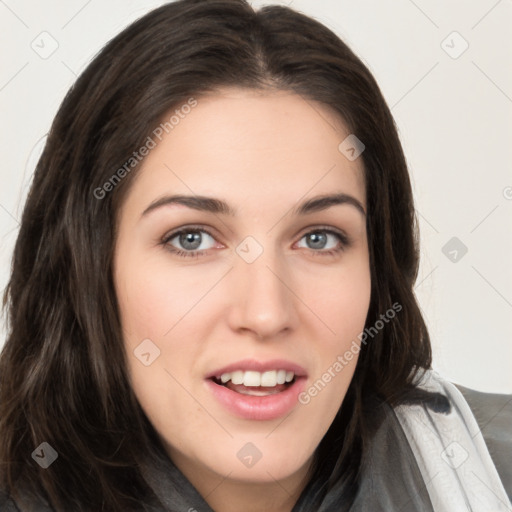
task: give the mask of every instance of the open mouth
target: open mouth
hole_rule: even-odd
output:
[[[298,396],[304,389],[307,379],[307,375],[304,369],[298,365],[282,360],[274,360],[266,363],[260,363],[252,361],[241,361],[217,370],[206,376],[205,381],[207,388],[217,402],[230,413],[248,420],[272,420],[289,414],[298,404]]]

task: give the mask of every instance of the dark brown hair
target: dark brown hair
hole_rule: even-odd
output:
[[[167,111],[222,86],[287,90],[328,106],[365,145],[363,158],[367,198],[367,221],[372,285],[370,306],[366,323],[370,327],[397,301],[403,310],[363,348],[347,395],[338,415],[317,450],[311,478],[323,480],[322,493],[344,481],[355,484],[368,430],[363,408],[365,397],[376,394],[395,404],[409,387],[416,369],[431,367],[430,340],[413,291],[418,268],[417,226],[408,171],[392,116],[371,73],[346,45],[325,26],[284,6],[267,6],[256,12],[245,0],[179,0],[156,9],[128,27],[104,47],[68,92],[55,118],[33,178],[13,256],[12,272],[3,302],[8,311],[8,336],[0,358],[0,486],[19,501],[31,495],[42,496],[58,511],[113,511],[140,510],[140,502],[151,494],[138,467],[145,454],[160,448],[152,427],[135,398],[129,384],[112,272],[116,216],[124,194],[136,174],[136,168],[100,200],[94,195],[147,139]],[[59,452],[58,461],[45,471],[29,455],[44,440]]]

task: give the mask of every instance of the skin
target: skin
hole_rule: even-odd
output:
[[[319,379],[350,346],[363,329],[370,301],[370,270],[365,215],[348,203],[301,216],[292,212],[297,203],[319,195],[341,192],[356,198],[366,211],[362,158],[350,162],[337,148],[349,133],[341,119],[324,106],[288,92],[258,91],[228,88],[198,99],[198,105],[146,156],[120,210],[114,258],[114,280],[119,303],[131,383],[140,404],[160,436],[169,456],[216,512],[290,511],[306,484],[314,451],[335,417],[348,388],[357,360],[357,355],[306,405],[298,403],[287,417],[262,421],[238,418],[218,403],[205,384],[206,374],[247,357],[263,361],[276,358],[292,361],[307,369],[306,389]],[[178,204],[162,206],[142,216],[146,207],[163,196],[172,194],[201,195],[225,200],[237,213],[233,216],[200,211]],[[174,230],[192,225],[206,228],[212,236],[202,233],[199,258],[179,256],[168,249],[192,250],[176,237],[168,239]],[[326,227],[346,233],[351,244],[331,256],[321,253],[342,245],[337,237],[328,233],[323,245],[314,245],[306,235]],[[235,249],[248,236],[252,236],[264,251],[253,263],[247,263]],[[151,339],[161,354],[146,367],[133,352],[144,339]],[[257,463],[248,469],[236,455],[247,442],[253,443],[263,455]]]

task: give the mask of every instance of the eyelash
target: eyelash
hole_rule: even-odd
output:
[[[198,226],[188,226],[172,233],[164,237],[161,242],[169,251],[181,257],[194,257],[196,258],[207,254],[208,250],[194,251],[185,251],[176,248],[169,244],[171,240],[184,233],[197,232],[205,233],[215,239],[215,238],[208,230]],[[332,256],[343,251],[350,246],[350,241],[348,237],[342,233],[338,232],[326,227],[318,227],[302,235],[301,239],[313,233],[324,233],[333,235],[338,238],[340,244],[337,248],[326,250],[316,250],[310,249],[311,253],[316,256]]]

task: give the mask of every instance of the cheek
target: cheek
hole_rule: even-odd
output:
[[[349,386],[357,363],[360,347],[360,336],[364,329],[371,297],[371,280],[369,267],[366,258],[362,257],[358,260],[354,259],[351,265],[340,267],[339,271],[323,275],[315,275],[316,279],[308,281],[310,285],[303,288],[304,296],[308,297],[313,310],[320,320],[316,324],[316,332],[311,334],[311,339],[315,341],[315,349],[316,361],[314,373],[311,377],[300,401],[311,411],[317,411],[320,418],[317,427],[321,428],[334,419]]]
[[[198,405],[183,389],[182,385],[189,379],[197,354],[197,346],[189,342],[185,343],[184,338],[198,333],[188,321],[187,312],[192,318],[194,307],[198,301],[208,290],[208,284],[196,274],[178,269],[172,269],[155,258],[142,261],[134,259],[122,261],[125,265],[117,275],[117,290],[125,341],[131,385],[141,406],[152,423],[159,432],[174,433],[179,444],[181,438],[178,434],[181,424],[204,424],[204,413]],[[158,354],[147,367],[136,356],[142,343],[147,343],[148,338],[153,344],[147,350]]]
[[[332,329],[336,334],[334,338],[344,341],[357,335],[363,330],[369,306],[370,296],[370,283],[363,280],[358,280],[348,279],[337,284],[337,289],[326,295],[325,302],[323,309]]]
[[[371,290],[371,278],[367,260],[362,256],[360,261],[341,266],[338,270],[330,269],[311,275],[306,279],[302,280],[303,284],[300,292],[306,304],[318,319],[317,329],[323,331],[323,335],[319,339],[318,334],[315,338],[322,341],[319,345],[320,351],[326,351],[331,354],[341,350],[363,331],[370,302]]]
[[[187,381],[192,377],[197,359],[205,333],[200,320],[206,318],[208,302],[200,299],[207,296],[209,290],[222,274],[222,269],[200,272],[170,264],[161,254],[151,258],[125,254],[117,267],[116,284],[124,334],[125,349],[129,363],[132,385],[141,404],[148,415],[154,419],[160,415],[166,420],[168,414],[157,411],[165,397],[171,397],[179,403],[179,410],[186,410],[190,415],[197,407],[197,403],[188,400],[179,384]],[[154,350],[158,355],[149,366],[144,366],[136,355],[142,351],[138,348],[151,339],[149,351]]]
[[[210,279],[202,273],[188,271],[165,264],[165,258],[147,259],[143,262],[136,261],[128,261],[123,269],[119,272],[117,289],[118,297],[125,334],[129,336],[132,342],[146,338],[162,339],[192,310],[211,285]]]

